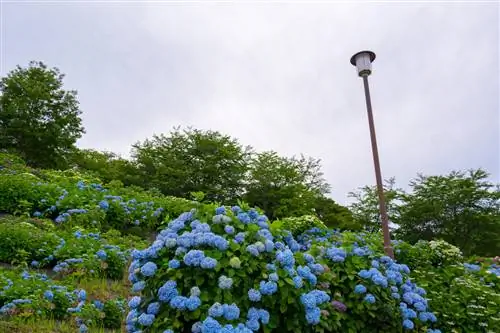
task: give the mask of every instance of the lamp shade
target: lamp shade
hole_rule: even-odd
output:
[[[370,75],[372,70],[372,66],[371,65],[374,60],[376,57],[374,52],[370,51],[362,51],[353,55],[350,60],[351,64],[357,68],[358,74],[360,76],[366,76]]]

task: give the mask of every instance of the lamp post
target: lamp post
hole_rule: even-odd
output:
[[[372,108],[368,81],[368,77],[371,73],[371,63],[375,60],[376,56],[372,51],[362,51],[353,55],[350,60],[351,64],[357,68],[358,74],[363,80],[365,95],[368,117],[371,141],[374,164],[377,187],[380,215],[383,233],[385,254],[394,259],[394,253],[391,244],[387,211],[386,206],[382,178],[377,144],[375,130]]]

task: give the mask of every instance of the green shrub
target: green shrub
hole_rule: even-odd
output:
[[[117,329],[121,328],[123,318],[124,310],[124,300],[109,300],[104,303],[103,311],[105,315],[103,319],[103,326],[107,328],[113,329]]]
[[[499,278],[495,275],[487,272],[479,266],[473,265],[472,270],[480,269],[475,272],[461,265],[450,265],[433,269],[426,268],[414,270],[412,276],[428,293],[430,307],[435,308],[442,332],[496,332],[500,325],[500,289]]]
[[[293,235],[298,235],[304,232],[313,228],[327,229],[323,222],[317,217],[313,215],[305,215],[298,217],[290,217],[281,219],[281,227],[282,229],[291,231]]]
[[[19,172],[25,172],[29,170],[29,169],[26,165],[24,160],[20,157],[14,154],[7,153],[3,152],[0,151],[0,174],[3,173],[11,173],[12,171]]]
[[[422,240],[411,246],[409,243],[396,241],[394,247],[396,256],[399,262],[407,264],[411,268],[415,268],[442,267],[446,265],[451,265],[461,263],[464,259],[460,250],[456,247],[442,240],[432,241],[424,241]]]
[[[17,271],[4,271],[0,273],[0,287],[2,291],[0,294],[0,310],[8,309],[8,311],[0,311],[0,316],[16,316],[28,318],[31,317],[40,317],[53,318],[57,320],[61,320],[68,317],[67,309],[71,305],[72,299],[71,295],[66,287],[54,284],[45,274],[35,273],[31,274],[26,271],[21,272]],[[46,292],[50,292],[51,297],[44,296]],[[23,302],[17,303],[20,299]]]
[[[25,222],[10,222],[0,223],[0,262],[11,263],[20,263],[29,264],[32,260],[40,261],[55,249],[61,239],[54,233],[41,230],[29,223]]]

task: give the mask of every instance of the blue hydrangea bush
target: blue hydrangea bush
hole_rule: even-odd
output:
[[[409,279],[409,268],[373,252],[368,246],[355,242],[343,244],[338,233],[317,228],[295,239],[290,232],[270,228],[270,222],[255,210],[242,211],[238,206],[230,210],[219,206],[214,212],[193,211],[182,214],[167,225],[148,249],[132,251],[132,262],[129,268],[129,277],[134,295],[128,302],[129,312],[126,318],[126,332],[193,332],[197,333],[236,332],[398,332],[405,330],[439,332],[434,326],[437,316],[429,309],[425,291]]]
[[[6,271],[0,272],[0,320],[7,320],[14,317],[35,319],[40,318],[51,318],[57,320],[65,320],[74,319],[79,331],[83,333],[88,332],[90,327],[120,328],[125,307],[125,300],[121,299],[99,300],[90,298],[84,289],[72,289],[62,284],[57,283],[45,274],[30,272],[25,270],[20,273],[13,271]]]

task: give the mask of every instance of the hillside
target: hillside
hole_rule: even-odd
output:
[[[384,256],[380,233],[329,230],[318,218],[308,216],[269,221],[262,211],[244,205],[228,207],[165,196],[136,188],[102,185],[99,179],[77,171],[55,171],[29,168],[17,160],[4,160],[0,173],[0,263],[0,298],[1,330],[12,332],[253,332],[423,332],[500,332],[500,303],[499,266],[491,260],[479,262],[464,257],[459,249],[443,241],[419,242],[413,245],[395,240],[396,262]]]

